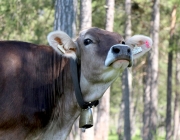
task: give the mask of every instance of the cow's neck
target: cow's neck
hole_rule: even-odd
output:
[[[105,84],[98,83],[96,84],[93,83],[88,81],[82,74],[81,77],[81,88],[83,95],[85,101],[87,102],[91,102],[97,100],[101,98],[103,94],[109,86],[110,86],[111,82],[109,82]]]
[[[102,74],[98,74],[91,76],[95,78],[93,78],[90,80],[88,80],[87,76],[86,78],[82,72],[81,75],[81,81],[80,79],[81,90],[83,94],[84,100],[87,102],[91,102],[95,100],[97,100],[101,98],[105,92],[116,79],[119,75],[119,74],[121,71],[119,70],[115,71],[117,70],[112,70],[110,71],[105,72]]]
[[[115,79],[112,81],[108,81],[104,82],[103,80],[97,81],[97,83],[92,82],[87,80],[83,74],[81,76],[81,88],[83,95],[84,99],[86,102],[90,102],[100,99],[103,95],[104,93],[112,83]]]

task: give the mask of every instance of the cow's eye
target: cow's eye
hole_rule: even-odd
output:
[[[122,43],[123,44],[125,45],[125,42],[123,40]]]
[[[84,45],[88,45],[94,42],[90,39],[85,39],[84,41]]]

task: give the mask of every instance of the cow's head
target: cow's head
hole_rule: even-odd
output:
[[[135,59],[141,56],[145,53],[150,50],[152,45],[152,41],[149,37],[141,35],[136,35],[130,38],[125,41],[122,36],[116,33],[107,31],[97,28],[91,28],[82,31],[76,41],[73,42],[71,38],[65,33],[60,31],[56,31],[52,32],[48,35],[48,42],[54,49],[58,53],[65,56],[74,58],[76,57],[81,65],[81,77],[80,82],[81,90],[83,94],[85,101],[93,101],[99,99],[110,85],[119,75],[126,67],[131,67],[133,59]]]

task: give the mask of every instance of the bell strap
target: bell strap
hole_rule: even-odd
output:
[[[87,109],[88,107],[93,108],[91,107],[96,106],[100,103],[99,102],[98,100],[91,102],[86,102],[84,101],[82,93],[80,87],[80,75],[78,71],[78,67],[77,64],[78,66],[77,60],[76,60],[72,58],[70,58],[70,71],[72,78],[73,84],[74,86],[76,99],[78,103],[82,110],[83,109]],[[79,70],[80,72],[80,69]]]

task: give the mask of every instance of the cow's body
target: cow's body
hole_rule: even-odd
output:
[[[1,76],[0,81],[0,140],[2,135],[4,140],[6,135],[9,139],[14,139],[20,140],[19,137],[23,139],[24,136],[30,135],[38,130],[42,134],[49,129],[48,131],[54,130],[56,126],[62,126],[63,122],[67,123],[66,119],[71,120],[70,118],[74,118],[70,125],[72,124],[78,115],[75,97],[74,96],[73,88],[71,76],[69,70],[69,59],[57,54],[51,47],[45,46],[39,46],[32,44],[21,42],[0,42],[0,61],[0,71]],[[62,120],[58,120],[58,122],[56,122],[58,118],[62,118]],[[61,127],[57,129],[63,130]],[[17,136],[19,138],[14,138]],[[65,115],[65,117],[61,116]],[[53,120],[52,122],[49,120]],[[12,138],[11,137],[12,132]]]
[[[75,54],[81,67],[80,85],[84,100],[87,102],[91,102],[100,98],[104,92],[116,78],[122,69],[122,70],[130,64],[132,54],[128,46],[121,43],[123,39],[120,35],[95,28],[90,29],[82,32],[75,43],[69,40],[68,36],[63,33],[53,33],[48,39],[52,47],[48,46],[38,45],[23,42],[9,41],[4,41],[0,42],[0,140],[25,140],[23,139],[30,140],[34,139],[41,140],[65,140],[71,129],[74,122],[79,115],[81,110],[77,102],[74,91],[74,87],[70,70],[70,65],[69,54]],[[62,51],[66,56],[61,55]],[[60,46],[61,51],[57,48]]]

